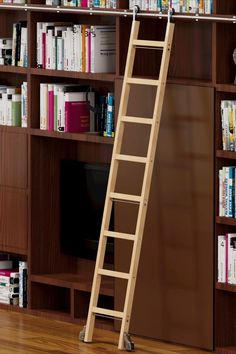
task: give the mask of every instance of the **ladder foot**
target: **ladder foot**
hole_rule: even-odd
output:
[[[129,352],[135,351],[134,350],[134,343],[131,338],[130,334],[125,332],[124,335],[124,349]]]
[[[80,330],[79,336],[79,340],[83,342],[84,342],[85,334],[86,327],[85,325],[81,331]]]

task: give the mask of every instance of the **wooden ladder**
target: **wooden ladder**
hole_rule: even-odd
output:
[[[138,35],[140,22],[133,19],[129,44],[125,71],[122,89],[115,137],[104,209],[97,256],[94,275],[87,321],[86,325],[80,335],[80,339],[86,342],[91,342],[92,339],[96,316],[107,316],[121,320],[121,324],[118,349],[125,349],[130,352],[134,349],[134,345],[128,333],[137,274],[148,203],[153,167],[155,156],[165,89],[171,49],[174,29],[174,24],[168,19],[164,41],[156,41],[142,40],[138,39]],[[122,312],[98,307],[98,300],[101,283],[101,278],[105,276],[124,279],[128,280],[124,304],[124,308]],[[133,244],[129,273],[125,273],[112,270],[104,269],[104,262],[108,237],[129,240],[134,243]],[[131,85],[149,85],[157,87],[152,118],[127,116],[127,110]],[[150,131],[146,157],[121,154],[121,150],[124,133],[127,123],[149,125]],[[132,77],[136,48],[141,48],[149,49],[159,49],[163,51],[158,79],[136,78]],[[144,164],[144,171],[141,191],[141,195],[126,194],[117,192],[115,188],[118,174],[119,166],[122,161],[132,163]],[[126,203],[138,203],[138,210],[135,230],[135,234],[124,233],[113,231],[109,231],[109,227],[113,204],[116,201]]]

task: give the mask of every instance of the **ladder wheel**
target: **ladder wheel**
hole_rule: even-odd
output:
[[[86,327],[85,325],[81,331],[80,330],[79,336],[79,340],[82,342],[84,342],[85,334]]]
[[[134,9],[136,14],[140,12],[140,7],[138,5],[134,5]]]
[[[131,338],[130,334],[125,332],[124,335],[124,347],[126,351],[130,352],[134,351],[134,343]]]

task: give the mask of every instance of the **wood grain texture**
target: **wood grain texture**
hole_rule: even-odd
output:
[[[117,348],[118,333],[110,331],[100,330],[96,329],[94,335],[94,342],[89,344],[85,343],[79,341],[79,333],[82,327],[77,325],[39,318],[34,316],[0,310],[0,324],[1,328],[0,335],[0,354],[31,354],[35,353],[52,354],[122,354]],[[183,346],[179,346],[172,344],[164,343],[157,341],[149,340],[138,337],[131,337],[135,343],[135,354],[203,354],[208,352]]]

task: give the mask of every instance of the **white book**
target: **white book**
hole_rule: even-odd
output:
[[[64,101],[67,102],[79,102],[86,101],[87,97],[87,93],[85,92],[66,92],[64,95]]]
[[[46,69],[53,69],[53,63],[52,65],[53,57],[53,45],[54,29],[49,28],[47,31],[46,36]]]
[[[21,126],[25,128],[28,125],[27,120],[27,82],[23,82],[21,86]]]
[[[115,26],[91,26],[91,55],[90,53],[91,61],[91,72],[94,73],[111,72],[115,72]]]
[[[12,49],[12,38],[0,38],[0,48],[3,49]]]
[[[63,90],[64,86],[63,84],[54,84],[53,90],[54,92],[54,130],[57,131],[58,131],[59,114],[58,111],[58,92],[59,90]]]
[[[18,66],[25,67],[27,67],[28,62],[28,58],[27,41],[27,27],[22,27],[21,30],[21,34],[20,51],[20,61],[18,62]]]
[[[12,269],[13,265],[13,262],[10,260],[0,260],[0,269]]]
[[[57,116],[58,114],[57,130],[61,132],[64,132],[65,130],[65,97],[63,87],[61,90],[60,86],[57,93],[57,103],[58,111]]]
[[[218,282],[225,283],[226,281],[226,236],[224,235],[219,235],[218,238]]]
[[[73,26],[73,48],[74,66],[74,70],[79,72],[82,71],[81,62],[82,64],[82,37],[81,33],[82,29],[80,24],[78,24]]]
[[[224,217],[225,216],[224,199],[224,172],[222,168],[220,171],[219,169],[219,215],[220,217]]]
[[[46,83],[40,83],[40,129],[45,130],[49,129],[48,128],[48,84]]]
[[[42,54],[42,31],[43,23],[41,22],[37,22],[36,29],[37,27],[37,36],[36,40],[37,44],[37,54],[36,58],[37,62],[37,66],[38,68],[42,68],[43,63]]]
[[[12,94],[7,94],[7,102],[6,119],[6,125],[11,126],[13,126],[12,107]]]
[[[61,37],[57,37],[56,39],[57,43],[56,48],[57,52],[56,59],[57,57],[56,62],[57,60],[56,66],[57,70],[64,70],[64,39]]]

